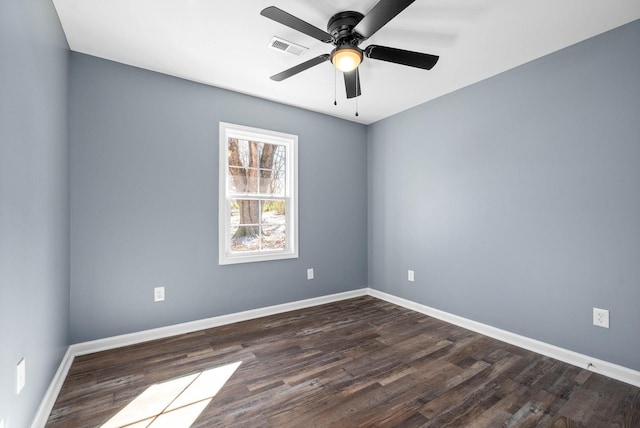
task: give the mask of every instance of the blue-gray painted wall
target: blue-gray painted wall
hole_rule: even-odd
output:
[[[640,23],[636,22],[367,127],[79,54],[69,54],[54,8],[49,0],[0,2],[0,417],[8,428],[28,426],[69,343],[145,329],[358,288],[366,285],[462,316],[640,370],[639,316],[640,286],[640,167],[640,84]],[[299,134],[301,259],[219,267],[217,263],[217,127],[220,120]],[[611,309],[611,330],[591,327],[591,307]],[[15,366],[21,357],[27,358],[27,386],[19,396],[14,393]],[[163,285],[168,290],[165,303],[152,304],[152,287]],[[406,269],[416,270],[416,283],[406,282]],[[307,267],[316,268],[316,280],[306,281]]]
[[[71,218],[71,335],[73,343],[367,287],[366,129],[363,125],[75,53],[71,55],[71,156],[70,160]],[[300,255],[299,259],[218,266],[218,122],[222,121],[299,135],[299,209]],[[166,301],[153,303],[153,287],[165,286]],[[315,280],[307,281],[305,270],[315,268]]]
[[[54,8],[50,1],[1,0],[0,5],[0,419],[4,420],[6,428],[28,427],[69,343],[68,328],[69,313],[68,144],[68,47]],[[15,392],[16,366],[21,357],[26,359],[26,386],[18,396]]]
[[[638,370],[640,366],[640,115],[640,20],[374,124],[368,128],[369,282],[370,287],[487,324]],[[592,307],[610,309],[610,330],[592,325]],[[407,281],[408,269],[415,269],[415,284]]]

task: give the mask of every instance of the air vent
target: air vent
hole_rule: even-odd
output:
[[[302,55],[308,48],[285,40],[277,37],[273,37],[269,43],[268,47],[282,52],[286,52],[298,56]]]

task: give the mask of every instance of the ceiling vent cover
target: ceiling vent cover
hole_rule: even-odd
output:
[[[282,52],[286,52],[297,56],[301,55],[308,50],[308,48],[288,41],[274,36],[269,43],[268,47]]]

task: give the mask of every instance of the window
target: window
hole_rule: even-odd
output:
[[[220,265],[292,258],[298,258],[297,217],[297,136],[221,122],[220,127],[219,256]]]

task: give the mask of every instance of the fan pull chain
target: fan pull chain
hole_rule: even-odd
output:
[[[359,98],[357,91],[358,93],[359,83],[359,73],[357,68],[356,70],[356,98],[355,96],[356,104],[356,109],[355,116],[357,117],[359,116],[358,109],[358,96]]]

